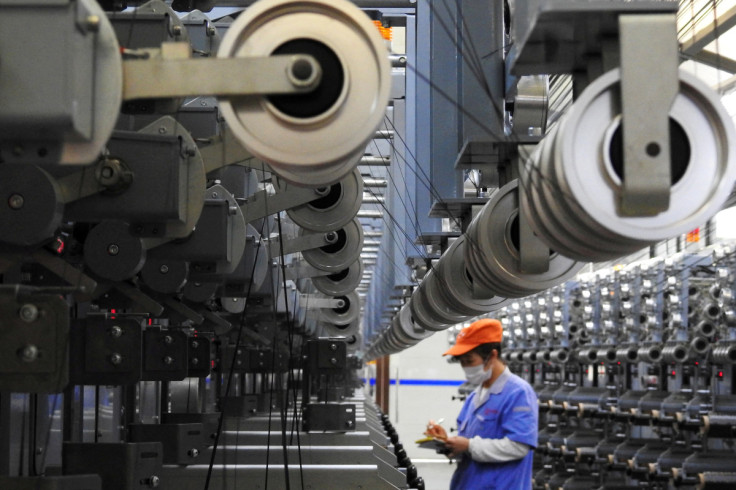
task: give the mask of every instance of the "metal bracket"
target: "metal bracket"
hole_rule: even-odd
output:
[[[535,235],[526,218],[524,213],[520,211],[524,201],[519,198],[519,212],[518,216],[519,230],[519,263],[520,271],[525,274],[541,274],[549,271],[550,253],[550,249]]]
[[[299,294],[299,306],[306,308],[332,309],[345,307],[345,302],[343,299],[333,298],[325,298],[317,295],[303,294]]]
[[[312,188],[305,188],[294,186],[289,186],[288,191],[277,192],[274,194],[269,194],[266,190],[260,191],[250,196],[245,204],[240,205],[247,222],[250,223],[266,217],[272,214],[292,208],[312,201],[319,198],[320,196],[317,190]]]
[[[295,281],[299,279],[308,278],[313,278],[327,276],[332,274],[332,272],[320,270],[304,262],[296,262],[295,265],[287,266],[285,272],[286,279]]]
[[[328,232],[326,233],[315,233],[305,234],[289,240],[282,240],[277,236],[270,238],[268,244],[270,256],[273,257],[281,255],[287,255],[295,253],[318,248],[336,243],[338,239],[338,232]]]
[[[624,175],[618,211],[624,216],[653,216],[669,209],[671,178],[670,162],[669,111],[679,90],[676,18],[674,14],[620,15],[619,20],[619,35],[621,55],[621,84]],[[657,64],[656,75],[652,76],[652,63]],[[642,52],[645,45],[646,53]]]
[[[227,127],[222,129],[221,135],[212,138],[211,143],[200,147],[199,149],[205,165],[205,172],[208,173],[229,165],[240,165],[249,167],[258,170],[271,171],[270,167],[266,164],[252,155],[233,134],[231,129]]]
[[[317,86],[322,77],[321,68],[315,59],[308,55],[278,55],[263,57],[229,58],[203,58],[191,59],[191,49],[188,43],[163,43],[161,50],[144,52],[155,55],[147,58],[123,61],[123,73],[124,79],[123,100],[190,97],[208,95],[223,97],[274,94],[293,94],[309,92]]]

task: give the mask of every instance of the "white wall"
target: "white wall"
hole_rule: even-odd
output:
[[[391,385],[389,397],[390,403],[389,416],[399,434],[402,443],[411,459],[431,459],[446,460],[445,456],[437,454],[431,450],[418,448],[414,441],[421,437],[429,420],[444,418],[443,426],[448,430],[455,425],[456,418],[462,406],[462,402],[451,398],[458,395],[457,386],[419,385],[402,385],[400,380],[442,380],[465,381],[462,370],[458,363],[448,364],[447,359],[441,356],[449,347],[447,332],[439,332],[415,346],[390,357],[390,376],[392,380],[398,379],[397,385]]]

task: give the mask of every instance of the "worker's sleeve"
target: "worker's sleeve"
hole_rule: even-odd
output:
[[[469,452],[472,459],[478,462],[504,462],[521,459],[525,457],[531,448],[528,445],[511,440],[506,437],[499,439],[489,439],[476,436],[469,440]]]
[[[501,425],[502,435],[512,441],[524,444],[532,448],[536,448],[537,444],[538,428],[538,403],[536,395],[529,385],[527,385],[510,394],[510,399],[503,412]]]

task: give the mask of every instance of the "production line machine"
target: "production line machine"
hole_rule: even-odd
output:
[[[581,275],[589,264],[622,259],[701,226],[729,204],[736,176],[734,124],[716,94],[699,79],[679,69],[677,2],[577,1],[442,2],[387,0],[150,0],[0,0],[0,369],[0,489],[81,490],[292,488],[363,489],[425,488],[390,418],[363,390],[365,362],[394,354],[479,316],[496,315],[505,325],[505,361],[536,388],[540,402],[540,444],[534,458],[537,488],[732,488],[736,483],[733,442],[736,428],[734,252],[726,245]],[[421,234],[422,184],[435,202],[426,214],[447,219],[442,232]],[[391,25],[406,27],[406,53],[389,53]],[[405,200],[397,179],[416,183]],[[660,75],[651,80],[651,59],[658,59]],[[219,17],[215,7],[235,7]]]

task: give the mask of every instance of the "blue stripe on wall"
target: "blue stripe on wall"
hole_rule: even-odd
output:
[[[450,380],[428,379],[400,379],[398,385],[406,385],[439,386],[458,386],[466,382],[462,380]],[[394,385],[398,384],[396,379],[390,379],[390,384]],[[375,385],[376,382],[375,378],[370,378],[370,385]],[[363,379],[364,383],[367,380]]]

